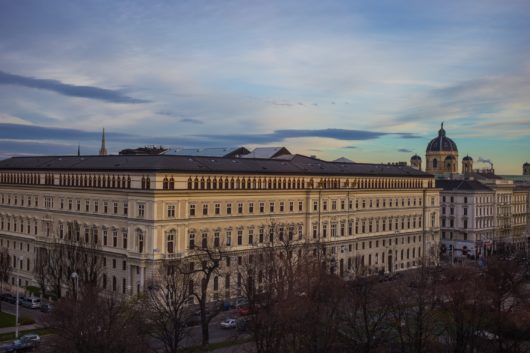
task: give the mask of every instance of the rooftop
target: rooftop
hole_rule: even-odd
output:
[[[426,177],[431,177],[431,175],[407,166],[378,164],[329,162],[300,155],[292,155],[284,159],[238,158],[183,156],[167,155],[111,155],[107,156],[53,156],[13,157],[0,162],[0,171],[39,170],[49,171],[56,170],[81,171],[119,171],[166,172],[229,173],[314,175],[359,175]]]
[[[474,180],[436,180],[436,187],[444,190],[445,191],[493,191],[492,189],[486,186],[478,181]]]

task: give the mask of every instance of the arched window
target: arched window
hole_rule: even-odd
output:
[[[188,183],[187,186],[188,184],[188,188],[190,191],[193,187],[193,183],[191,177],[188,179]]]
[[[168,233],[167,238],[167,252],[171,254],[174,253],[175,249],[175,245],[176,231],[174,230],[172,230]]]
[[[150,179],[148,176],[146,179],[146,189],[150,189]]]
[[[169,189],[169,181],[167,177],[166,176],[163,180],[163,189],[165,190]]]
[[[438,163],[437,159],[433,159],[432,164],[433,168],[437,168],[439,166],[437,165]]]
[[[173,177],[171,179],[170,177],[169,184],[169,188],[170,190],[174,190],[175,186],[175,181]]]

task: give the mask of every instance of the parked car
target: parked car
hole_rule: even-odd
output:
[[[16,301],[16,297],[8,293],[4,293],[6,294],[2,294],[2,297],[1,295],[0,299],[9,303],[10,303],[14,304]]]
[[[249,304],[247,299],[242,297],[235,299],[235,307],[236,309],[240,309],[241,307],[245,307]]]
[[[43,303],[40,307],[40,311],[45,313],[49,313],[50,312],[53,310],[53,305],[48,303],[44,304]]]
[[[243,318],[239,318],[236,323],[237,329],[237,330],[242,332],[245,331],[249,330],[251,322],[251,319],[248,317],[241,317]]]
[[[236,328],[237,324],[237,323],[236,319],[232,319],[228,318],[230,319],[226,319],[220,323],[221,327],[227,329],[231,329]]]
[[[37,346],[40,344],[41,340],[40,336],[37,334],[28,334],[21,337],[20,340],[26,342],[30,342],[34,345],[32,346]]]
[[[40,308],[41,305],[40,298],[30,297],[26,297],[21,303],[23,307],[27,308],[34,309]]]

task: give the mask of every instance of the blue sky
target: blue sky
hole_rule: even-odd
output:
[[[284,145],[295,152],[333,159],[344,156],[359,162],[383,162],[408,160],[413,152],[423,156],[428,141],[435,136],[443,120],[448,134],[458,145],[460,153],[492,160],[498,172],[520,174],[522,163],[530,159],[530,3],[526,1],[243,1],[14,1],[0,0],[0,158],[16,154],[75,154],[79,142],[86,154],[97,153],[101,127],[108,130],[108,146],[111,152],[144,144],[160,144],[174,147]]]

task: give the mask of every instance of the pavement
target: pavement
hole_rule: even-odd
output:
[[[28,330],[32,330],[36,329],[41,328],[39,325],[33,324],[31,325],[29,325],[19,326],[19,332]],[[14,333],[16,331],[16,327],[7,327],[5,328],[0,328],[0,334],[10,333]]]

